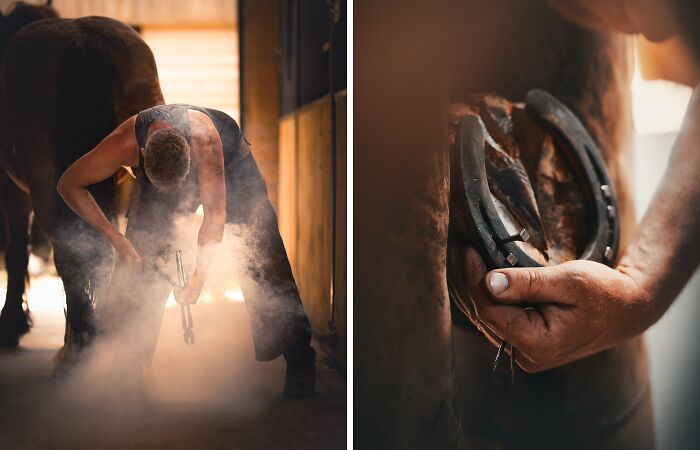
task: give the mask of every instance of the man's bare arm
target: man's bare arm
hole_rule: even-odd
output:
[[[204,218],[198,234],[198,240],[197,259],[195,271],[183,293],[185,300],[191,303],[196,303],[207,276],[208,269],[215,255],[223,236],[226,219],[226,192],[224,174],[224,165],[222,143],[212,123],[206,123],[195,125],[195,127],[204,127],[207,133],[197,133],[200,137],[193,137],[193,145],[197,146],[199,159],[197,169],[199,184],[200,195],[204,212]]]
[[[87,188],[91,185],[109,178],[121,167],[125,165],[136,165],[138,160],[137,146],[133,129],[133,118],[126,121],[104,139],[93,149],[70,166],[64,173],[59,180],[57,188],[67,205],[80,217],[110,240],[120,254],[133,261],[138,261],[138,254],[127,242],[125,237],[119,233],[109,221]]]
[[[221,242],[223,235],[226,218],[226,192],[224,176],[224,164],[222,143],[215,129],[212,129],[206,140],[202,143],[203,147],[200,151],[201,159],[198,168],[198,174],[200,193],[204,214],[203,222],[198,235],[198,248],[200,252],[207,253],[208,248]],[[199,255],[197,262],[197,270],[206,273],[207,266],[211,261],[210,254]]]
[[[619,263],[618,269],[637,280],[643,290],[654,299],[652,306],[655,322],[665,312],[700,264],[700,240],[696,236],[700,228],[700,86],[693,94],[681,129],[676,139],[666,171],[651,203],[635,232],[631,244]]]

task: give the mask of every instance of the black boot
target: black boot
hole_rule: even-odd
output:
[[[310,344],[311,333],[307,331],[297,343],[284,353],[284,357],[287,365],[285,379],[285,384],[283,393],[286,398],[307,398],[315,395],[315,361],[316,353]]]

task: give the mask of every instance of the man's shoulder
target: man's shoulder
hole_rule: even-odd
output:
[[[138,147],[134,125],[135,124],[136,116],[131,116],[124,121],[115,129],[110,134],[104,141],[109,141],[109,148],[119,149],[127,154],[131,152]]]
[[[133,138],[135,135],[135,124],[137,119],[137,115],[134,115],[128,118],[117,127],[113,133],[114,134],[121,138]]]
[[[190,125],[191,143],[196,146],[202,149],[214,149],[219,138],[219,134],[212,120],[205,114],[199,111],[190,111]]]

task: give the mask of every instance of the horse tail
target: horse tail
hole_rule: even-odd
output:
[[[113,62],[106,42],[99,35],[82,33],[67,45],[62,56],[58,87],[58,98],[55,135],[57,139],[55,169],[56,183],[67,167],[92,149],[118,125],[115,108],[120,84],[119,74]],[[93,194],[102,207],[110,208],[109,200],[114,198],[114,182],[108,179],[92,188]],[[110,211],[104,210],[109,217]]]

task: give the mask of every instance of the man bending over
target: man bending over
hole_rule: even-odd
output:
[[[59,181],[58,190],[70,208],[110,241],[118,253],[107,303],[101,313],[117,328],[128,323],[138,323],[138,332],[131,333],[134,345],[144,349],[138,356],[142,364],[148,364],[155,346],[165,301],[172,287],[158,275],[157,262],[173,256],[174,221],[179,215],[192,214],[201,203],[205,214],[199,231],[196,268],[180,295],[180,302],[195,303],[201,293],[214,252],[222,240],[225,224],[232,224],[242,244],[239,254],[238,275],[251,320],[257,360],[271,360],[283,353],[288,364],[284,392],[287,397],[302,397],[314,394],[315,351],[310,347],[310,325],[305,315],[278,227],[276,215],[268,199],[266,186],[247,143],[235,121],[223,112],[189,105],[156,105],[129,118],[94,148],[68,168]],[[88,186],[109,178],[122,166],[130,166],[137,177],[137,185],[128,215],[127,235],[120,234],[106,217],[88,190]]]

